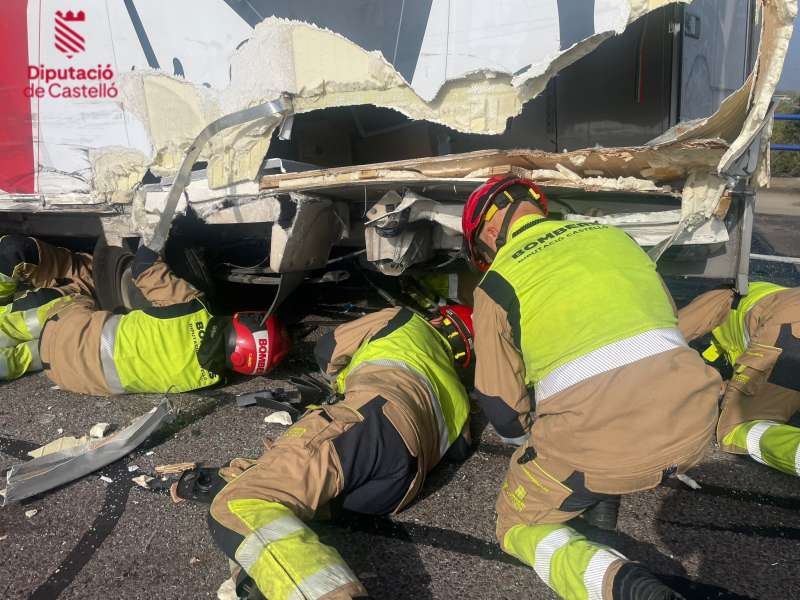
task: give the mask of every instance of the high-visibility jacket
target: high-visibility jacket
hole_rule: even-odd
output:
[[[101,345],[101,361],[107,384],[113,393],[130,393],[183,392],[215,385],[220,379],[219,375],[203,369],[198,362],[197,353],[207,325],[212,316],[198,298],[189,302],[168,306],[136,310],[124,315],[114,315],[103,326]]]
[[[747,348],[750,342],[746,321],[748,313],[753,306],[765,297],[786,289],[775,284],[763,282],[750,283],[748,295],[742,297],[736,308],[731,309],[724,321],[712,330],[714,345],[718,351],[723,352],[731,365],[735,364],[739,357]],[[708,357],[707,352],[703,355]]]
[[[672,304],[653,262],[623,230],[601,224],[548,220],[531,214],[515,221],[510,239],[500,250],[479,286],[507,310],[515,346],[520,350],[525,368],[525,384],[535,388],[538,402],[590,376],[686,344],[676,327],[677,321]]]
[[[376,364],[409,370],[421,379],[429,390],[439,427],[440,441],[439,447],[442,456],[460,434],[469,416],[469,401],[466,391],[460,381],[453,364],[452,350],[442,336],[423,318],[414,313],[404,324],[382,336],[374,336],[363,343],[353,355],[347,366],[339,372],[336,382],[339,393],[346,394],[348,377],[364,365]]]

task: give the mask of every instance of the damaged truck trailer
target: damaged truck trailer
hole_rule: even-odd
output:
[[[619,224],[657,260],[662,273],[733,280],[742,292],[746,289],[755,186],[768,182],[772,100],[796,16],[797,0],[593,0],[507,0],[497,3],[436,0],[317,3],[269,0],[75,1],[66,6],[26,0],[7,0],[0,5],[1,36],[0,232],[41,236],[78,249],[103,244],[133,248],[142,237],[168,237],[167,259],[184,267],[201,287],[223,282],[278,285],[277,304],[306,277],[325,280],[324,272],[344,256],[385,275],[433,271],[462,273],[460,211],[469,193],[489,176],[513,172],[536,180],[548,195],[553,211],[568,219]],[[108,303],[136,304],[136,291],[127,282],[127,253],[104,250],[104,273],[113,275],[115,289],[102,291]]]

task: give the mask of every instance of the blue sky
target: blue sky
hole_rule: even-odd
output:
[[[789,91],[800,92],[800,20],[795,25],[795,30],[790,45],[788,54],[785,61],[781,79],[777,89],[780,91]]]

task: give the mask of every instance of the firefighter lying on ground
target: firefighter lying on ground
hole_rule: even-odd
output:
[[[711,344],[702,355],[710,362],[724,361],[733,371],[724,393],[721,413],[717,427],[717,440],[723,450],[732,453],[749,455],[757,461],[789,474],[800,475],[800,429],[785,423],[800,409],[800,288],[785,288],[769,283],[751,283],[748,295],[741,296],[730,289],[719,289],[706,292],[679,311],[679,327],[689,342],[711,332]]]
[[[286,355],[289,343],[283,329],[272,316],[262,326],[263,312],[238,313],[232,317],[215,317],[207,310],[201,293],[185,281],[175,276],[157,254],[143,245],[137,251],[132,269],[136,284],[154,307],[121,315],[97,309],[93,297],[92,256],[52,246],[36,239],[17,235],[0,237],[0,298],[10,303],[0,306],[0,380],[16,379],[25,373],[43,369],[49,378],[64,390],[94,395],[182,392],[218,384],[225,369],[253,375],[266,373]],[[37,288],[14,299],[18,284],[23,282]]]
[[[546,197],[532,182],[514,177],[494,177],[475,191],[466,203],[462,224],[471,260],[486,273],[475,292],[475,388],[479,403],[500,436],[527,439],[514,453],[497,501],[497,537],[503,549],[535,569],[540,578],[563,598],[643,599],[680,598],[641,566],[610,548],[593,543],[564,523],[601,503],[618,503],[621,495],[657,487],[666,476],[683,472],[701,460],[713,433],[721,378],[689,348],[679,330],[673,303],[652,261],[622,229],[592,223],[549,220]]]
[[[278,439],[257,461],[237,459],[219,473],[230,481],[212,500],[209,522],[213,538],[227,556],[240,566],[269,600],[366,597],[368,593],[335,549],[323,544],[304,523],[335,498],[344,509],[371,515],[386,515],[401,510],[416,497],[428,472],[444,457],[463,461],[469,450],[469,398],[460,378],[467,377],[472,358],[471,310],[463,306],[442,307],[442,316],[430,322],[406,309],[386,309],[341,326],[318,342],[314,353],[323,371],[335,379],[335,390],[344,397],[343,401],[310,411]]]

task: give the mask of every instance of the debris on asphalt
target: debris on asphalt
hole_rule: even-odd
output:
[[[146,451],[145,456],[152,456],[154,453],[155,452],[151,450],[147,452]]]
[[[189,564],[192,565],[200,562],[200,559],[194,556],[190,558]]]
[[[132,473],[138,471],[140,467],[138,465],[132,464],[130,465],[128,465],[127,469],[129,473]]]
[[[63,434],[64,430],[63,428],[59,428],[56,430],[59,435]]]
[[[196,467],[196,463],[192,462],[186,462],[182,463],[176,463],[156,466],[155,469],[156,473],[163,475],[180,474],[186,471],[194,469]]]
[[[154,478],[145,474],[143,474],[138,476],[131,479],[135,484],[145,489],[150,489],[149,483],[155,479]]]
[[[103,481],[108,484],[113,483],[113,479],[112,479],[109,477],[101,474],[100,479]]]
[[[99,439],[104,438],[109,431],[111,427],[109,423],[101,422],[91,427],[89,434],[90,438]]]
[[[3,541],[8,538],[8,535],[7,534],[5,535],[0,536],[0,541]]]
[[[99,469],[128,454],[141,444],[160,427],[170,414],[168,401],[164,400],[161,404],[135,419],[125,428],[113,435],[97,440],[90,439],[86,443],[39,457],[24,463],[13,465],[7,475],[7,487],[4,505],[30,497],[63,485]]]
[[[177,482],[173,482],[169,488],[171,500],[175,504],[179,504],[187,501],[181,497],[177,493]]]
[[[236,583],[233,578],[228,578],[220,585],[217,591],[217,600],[238,600],[239,597],[236,591]]]
[[[29,519],[36,515],[39,511],[38,509],[33,509],[25,511],[25,517]]]
[[[677,474],[676,478],[690,488],[694,490],[698,490],[702,487],[694,479],[689,476],[685,474]]]
[[[283,411],[277,411],[268,415],[264,418],[264,422],[270,424],[279,424],[289,426],[293,423],[292,417],[289,412]]]

